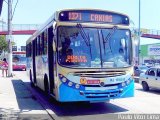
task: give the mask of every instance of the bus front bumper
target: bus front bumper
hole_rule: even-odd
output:
[[[83,90],[83,91],[76,89],[74,89],[63,84],[60,85],[59,92],[59,96],[58,100],[61,102],[72,102],[77,101],[75,102],[82,101],[96,102],[101,101],[99,102],[105,101],[103,102],[113,99],[121,98],[132,97],[134,96],[134,82],[132,79],[132,82],[128,85],[124,87],[116,89],[110,90]]]

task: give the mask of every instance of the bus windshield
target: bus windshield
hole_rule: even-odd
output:
[[[78,68],[76,67],[85,68],[112,68],[127,67],[131,65],[131,54],[132,56],[131,48],[132,50],[130,33],[129,29],[119,29],[115,27],[111,28],[93,28],[86,27],[84,28],[80,26],[61,26],[59,27],[58,28],[58,60],[59,64],[64,66]]]
[[[26,59],[25,55],[13,55],[13,62],[15,63],[22,64],[26,64]]]

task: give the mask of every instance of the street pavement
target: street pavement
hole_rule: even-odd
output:
[[[10,120],[19,118],[23,119],[27,118],[27,120],[42,120],[43,118],[46,120],[51,119],[47,112],[38,101],[32,94],[28,89],[22,80],[21,80],[15,76],[11,77],[2,77],[1,73],[1,69],[0,72],[0,119],[5,119]]]

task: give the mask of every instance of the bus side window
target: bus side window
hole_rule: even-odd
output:
[[[41,34],[40,43],[40,54],[42,55],[44,52],[44,33]]]
[[[38,36],[38,42],[37,40],[38,44],[38,51],[37,55],[40,55],[40,36]]]
[[[37,57],[39,54],[39,35],[37,38]]]
[[[29,44],[27,44],[26,47],[26,57],[29,57],[29,53],[28,55],[29,51]]]
[[[31,57],[31,48],[30,50],[31,46],[31,43],[29,43],[26,47],[26,57]]]
[[[37,56],[37,37],[35,40],[35,56]]]
[[[47,44],[48,46],[47,38],[48,40],[47,33],[47,29],[44,33],[44,55],[48,54],[47,53]]]
[[[32,54],[32,43],[30,43],[29,46],[29,55],[31,58]]]
[[[37,43],[36,41],[37,45],[37,57],[39,54],[39,37],[37,37]]]

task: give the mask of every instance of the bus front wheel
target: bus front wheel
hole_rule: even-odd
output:
[[[32,74],[30,70],[30,83],[31,87],[35,87],[34,82],[33,84]]]

